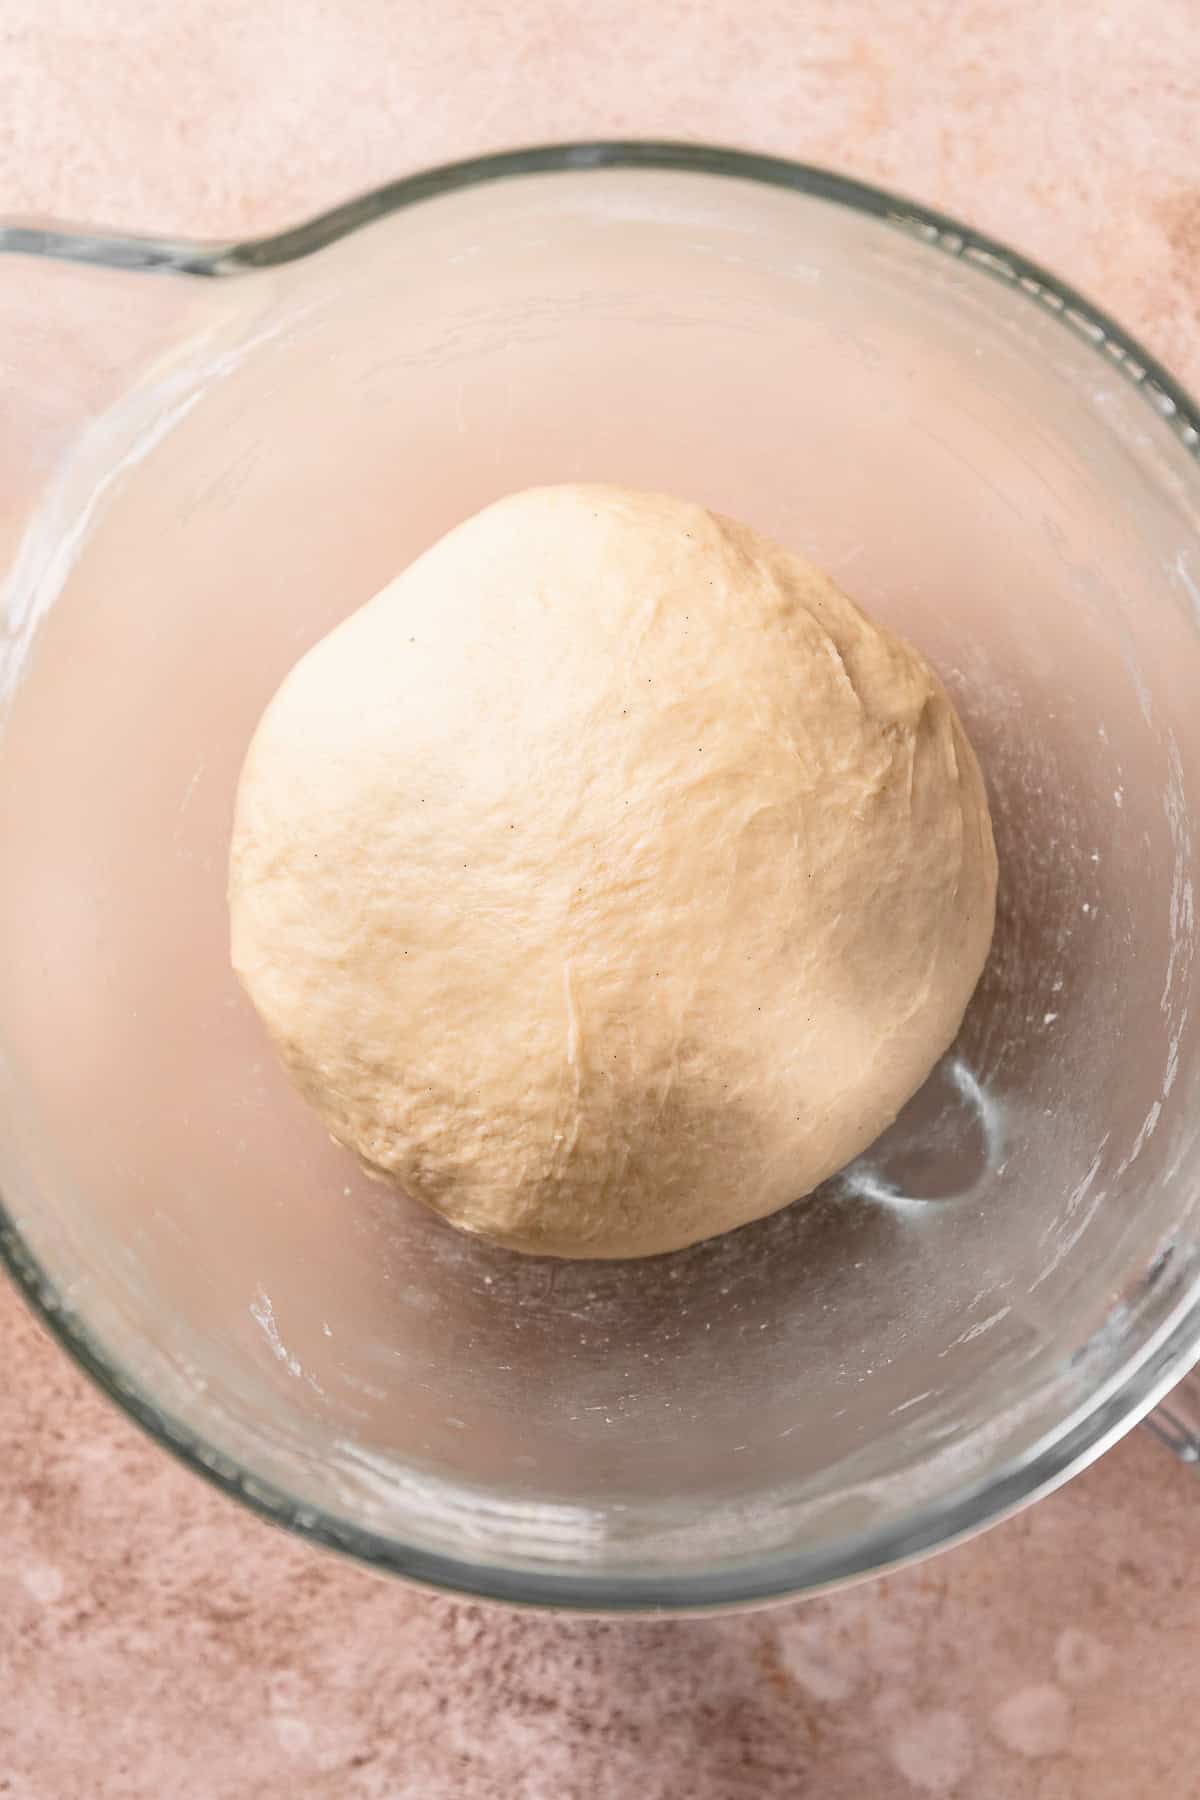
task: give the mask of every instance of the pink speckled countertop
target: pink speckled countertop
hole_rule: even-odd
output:
[[[897,1800],[927,1794],[971,1800],[1119,1800],[1200,1794],[1200,1481],[1139,1433],[1059,1495],[963,1549],[851,1593],[744,1619],[635,1625],[509,1615],[411,1593],[288,1541],[187,1476],[101,1401],[0,1286],[0,1797],[15,1800],[651,1800]],[[0,206],[150,229],[224,234],[283,222],[417,164],[543,137],[629,134],[709,137],[821,161],[910,190],[1025,248],[1098,297],[1190,383],[1200,387],[1200,16],[1195,0],[1063,0],[1061,5],[920,0],[903,10],[880,0],[514,0],[99,0],[1,0]]]

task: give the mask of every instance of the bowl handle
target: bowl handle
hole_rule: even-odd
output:
[[[1143,1420],[1146,1427],[1184,1462],[1200,1467],[1200,1371],[1194,1370],[1183,1378],[1159,1405]]]
[[[223,309],[225,290],[243,285],[204,278],[226,271],[220,247],[106,236],[63,227],[0,221],[0,380],[5,400],[0,412],[0,573],[10,566],[31,513],[85,430],[181,345],[208,328]]]

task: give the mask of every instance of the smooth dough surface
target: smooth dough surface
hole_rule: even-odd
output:
[[[745,527],[675,498],[603,487],[557,486],[517,493],[464,522],[313,648],[288,675],[261,720],[241,774],[231,858],[232,961],[291,1075],[341,1143],[458,1226],[521,1250],[575,1257],[625,1257],[672,1250],[767,1214],[806,1193],[865,1148],[894,1117],[953,1038],[986,957],[993,925],[997,865],[981,771],[944,689],[919,655],[873,624],[817,569]]]

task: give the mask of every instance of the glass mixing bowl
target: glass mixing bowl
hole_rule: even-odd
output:
[[[0,445],[11,557],[0,658],[0,1167],[6,1256],[29,1297],[81,1364],[169,1449],[270,1518],[376,1565],[479,1596],[593,1608],[689,1608],[761,1600],[840,1581],[952,1541],[1061,1481],[1150,1408],[1200,1352],[1200,1020],[1192,826],[1200,790],[1200,445],[1195,408],[1150,357],[1088,303],[1021,258],[925,209],[813,169],[702,147],[599,143],[503,155],[413,177],[280,236],[236,245],[160,242],[25,225],[0,232],[9,393]],[[466,1239],[362,1174],[287,1086],[228,967],[224,882],[233,785],[256,715],[296,656],[462,515],[526,483],[591,480],[673,490],[738,516],[813,557],[870,610],[926,650],[957,697],[989,779],[1003,874],[995,949],[957,1045],[883,1141],[814,1198],[735,1234],[637,1265],[527,1260]],[[1195,1448],[1184,1398],[1162,1429]]]

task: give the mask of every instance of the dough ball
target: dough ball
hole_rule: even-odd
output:
[[[869,621],[814,567],[743,526],[673,498],[598,486],[557,486],[515,494],[461,524],[300,660],[267,708],[246,757],[237,803],[230,878],[233,963],[291,1075],[340,1143],[461,1228],[523,1251],[611,1259],[670,1251],[763,1216],[806,1193],[865,1148],[894,1117],[953,1038],[985,959],[993,927],[996,861],[981,771],[944,689],[919,656]]]

